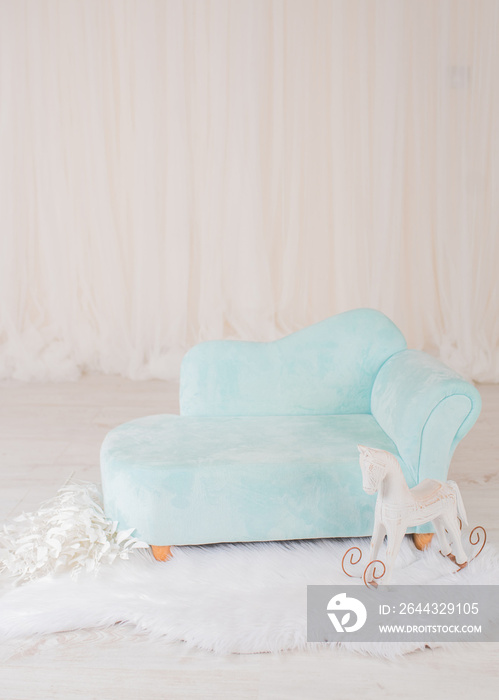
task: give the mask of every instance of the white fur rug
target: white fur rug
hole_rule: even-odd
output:
[[[353,544],[361,546],[366,562],[369,539],[345,540],[319,540],[271,543],[233,544],[173,548],[173,560],[160,564],[127,533],[120,535],[109,521],[96,525],[95,513],[101,508],[96,487],[66,487],[66,493],[75,493],[70,510],[73,514],[64,531],[56,529],[67,517],[60,518],[61,501],[56,499],[28,517],[20,534],[11,523],[0,537],[3,555],[2,594],[0,601],[0,644],[11,641],[13,652],[26,640],[53,633],[128,624],[145,634],[220,653],[249,653],[304,649],[312,651],[320,646],[306,642],[306,584],[362,584],[361,580],[348,578],[341,570],[342,555]],[[436,543],[426,552],[418,552],[406,537],[391,583],[499,584],[499,553],[488,544],[477,559],[457,575],[451,562],[440,555]],[[426,644],[406,643],[352,643],[341,645],[356,651],[389,657],[424,648]],[[53,527],[49,539],[59,539],[60,546],[52,544],[58,553],[47,565],[45,549],[36,554],[48,530],[42,524],[51,518]],[[15,552],[24,546],[23,561],[30,560],[33,571],[17,565]],[[115,554],[105,559],[102,548]],[[79,551],[79,558],[75,566],[74,551]],[[100,537],[98,552],[94,544]],[[32,564],[42,560],[38,569]],[[87,535],[90,523],[93,534]]]

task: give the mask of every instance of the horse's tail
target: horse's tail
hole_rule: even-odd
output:
[[[457,511],[460,518],[464,523],[464,524],[468,525],[468,522],[466,512],[460,490],[457,483],[452,480],[448,480],[447,483],[452,489],[456,495]]]

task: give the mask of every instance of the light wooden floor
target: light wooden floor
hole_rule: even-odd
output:
[[[499,644],[472,645],[467,649],[439,650],[416,653],[393,663],[342,652],[294,653],[219,657],[202,652],[186,651],[182,644],[171,645],[143,640],[128,628],[111,630],[80,632],[50,637],[0,666],[0,700],[93,698],[126,700],[196,698],[277,700],[352,699],[428,698],[439,700],[475,697],[480,700],[499,697]],[[46,384],[0,383],[0,519],[38,506],[40,501],[53,495],[58,487],[70,476],[91,481],[99,481],[99,447],[108,429],[129,419],[153,413],[178,412],[177,385],[161,381],[133,382],[117,377],[88,376],[76,383]],[[481,386],[484,409],[477,425],[457,449],[450,474],[461,486],[470,522],[486,526],[490,541],[499,546],[499,386]]]

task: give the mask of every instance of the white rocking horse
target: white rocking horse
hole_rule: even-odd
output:
[[[364,572],[364,580],[367,585],[366,574],[370,566],[376,559],[385,535],[387,535],[386,568],[382,576],[375,576],[385,584],[390,581],[395,560],[408,527],[424,524],[431,521],[438,538],[441,554],[448,556],[462,569],[467,563],[467,556],[462,545],[459,519],[467,525],[467,518],[462,498],[457,484],[453,481],[442,482],[427,478],[413,488],[408,487],[397,458],[387,451],[358,445],[363,479],[363,490],[370,495],[378,492],[375,510],[375,520],[370,549],[370,563]],[[446,533],[449,533],[452,544],[450,544]]]

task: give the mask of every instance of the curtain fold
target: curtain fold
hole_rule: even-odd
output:
[[[489,0],[0,0],[0,377],[27,380],[72,379],[89,370],[140,378],[177,376],[181,355],[197,341],[226,337],[268,341],[351,307],[370,306],[387,313],[403,331],[411,347],[427,348],[470,379],[499,382],[499,2]]]

